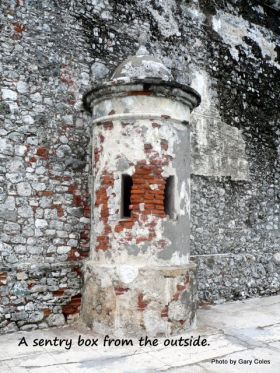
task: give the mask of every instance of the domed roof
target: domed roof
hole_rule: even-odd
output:
[[[140,47],[136,55],[129,57],[120,64],[112,75],[112,79],[127,78],[135,79],[154,78],[159,78],[168,81],[172,81],[173,79],[172,75],[168,68],[157,58],[153,56],[149,55],[145,47]]]

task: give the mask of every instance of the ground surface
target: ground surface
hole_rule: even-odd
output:
[[[27,373],[72,373],[77,372],[86,373],[103,372],[117,373],[180,372],[208,373],[223,372],[269,372],[276,373],[280,372],[280,296],[258,298],[245,301],[207,307],[198,311],[198,328],[193,332],[182,337],[188,339],[191,335],[205,337],[210,345],[203,347],[163,347],[164,338],[159,340],[159,345],[152,347],[139,347],[138,340],[133,340],[134,346],[118,347],[103,347],[103,337],[93,335],[89,332],[82,332],[73,328],[64,328],[24,332],[0,336],[0,372]],[[56,337],[60,339],[67,339],[68,346],[64,340],[61,346],[32,346],[34,340],[43,338],[52,340]],[[83,339],[99,339],[99,346],[78,347],[77,342],[80,334]],[[26,337],[27,346],[18,344],[22,337]],[[65,347],[69,347],[70,339],[72,339],[72,346],[68,351]],[[235,365],[229,361],[236,361]],[[212,362],[213,358],[219,361]]]

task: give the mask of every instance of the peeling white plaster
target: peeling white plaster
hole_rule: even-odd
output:
[[[118,273],[121,280],[123,282],[126,284],[128,284],[135,280],[138,275],[139,272],[137,267],[136,266],[120,265],[118,268]]]
[[[145,209],[145,203],[140,203],[139,206],[140,211],[142,211],[142,213]]]
[[[105,136],[104,141],[101,145],[107,151],[102,153],[99,162],[99,167],[100,172],[104,172],[105,169],[110,173],[116,171],[116,162],[119,157],[123,157],[129,160],[130,162],[135,163],[140,159],[145,159],[145,153],[144,149],[143,144],[139,139],[139,135],[133,126],[126,126],[126,128],[123,128],[120,123],[115,122],[113,127],[110,131],[110,136]],[[115,139],[122,139],[122,133],[126,133],[128,140],[126,143],[117,143]],[[98,137],[99,133],[102,136],[103,132],[100,127],[95,127],[94,136]]]
[[[174,9],[176,9],[176,2],[173,0],[156,0],[156,3],[159,3],[160,6],[164,8],[164,14],[160,14],[158,10],[151,6],[150,1],[151,0],[144,0],[143,2],[143,6],[148,8],[148,9],[154,18],[157,23],[157,24],[162,35],[166,37],[169,37],[173,35],[178,36],[182,35],[181,34],[179,30],[178,23],[175,19],[173,15],[174,13]]]
[[[280,67],[275,61],[277,58],[277,54],[275,49],[276,45],[272,40],[273,36],[272,32],[258,25],[251,24],[242,18],[219,10],[212,20],[213,28],[222,38],[224,42],[230,46],[230,51],[233,58],[238,61],[239,59],[238,51],[235,47],[241,44],[247,55],[253,56],[250,52],[250,48],[243,39],[246,36],[252,39],[257,43],[261,50],[263,57],[267,56],[271,58],[270,63],[280,68]]]
[[[235,127],[228,125],[222,121],[218,110],[219,104],[215,90],[211,87],[211,79],[205,70],[198,70],[193,73],[191,86],[200,93],[202,98],[201,105],[191,113],[191,121],[193,130],[192,139],[192,150],[191,159],[192,173],[199,175],[210,176],[229,176],[234,180],[248,180],[249,174],[247,157],[245,151],[245,142],[242,136],[242,131]]]
[[[172,255],[171,259],[170,260],[170,265],[174,265],[178,266],[187,264],[188,262],[189,264],[189,254],[185,255],[178,253],[178,251],[175,251]]]
[[[147,335],[151,336],[151,337],[162,334],[166,332],[166,323],[160,316],[159,310],[155,309],[146,309],[144,312],[144,322]]]
[[[166,98],[138,96],[134,97],[127,96],[101,102],[94,106],[95,113],[94,118],[106,116],[107,127],[95,124],[93,130],[93,150],[99,150],[98,161],[92,165],[95,179],[94,187],[95,191],[103,187],[102,182],[103,176],[107,175],[114,180],[113,186],[107,186],[106,191],[109,214],[107,223],[101,217],[102,206],[94,207],[93,212],[94,217],[92,229],[97,237],[105,234],[106,225],[110,225],[111,231],[106,233],[110,243],[108,249],[105,253],[101,250],[92,251],[92,258],[102,264],[115,264],[131,266],[159,265],[166,265],[166,261],[172,256],[172,263],[176,265],[182,265],[188,263],[188,251],[186,256],[181,256],[182,247],[178,247],[171,242],[170,237],[175,226],[169,217],[160,218],[152,214],[144,216],[143,221],[135,221],[132,227],[119,229],[121,197],[121,174],[128,174],[132,176],[135,172],[135,168],[139,161],[144,161],[148,164],[155,159],[170,159],[166,165],[162,166],[162,177],[166,178],[173,174],[175,181],[175,211],[178,216],[189,214],[189,197],[186,183],[181,187],[176,173],[183,170],[176,170],[176,162],[171,160],[177,158],[176,152],[182,152],[182,141],[187,144],[189,133],[185,125],[181,124],[180,120],[185,121],[189,120],[189,109],[181,103]],[[148,118],[139,116],[139,112],[144,114],[154,111],[156,116]],[[159,189],[159,185],[155,183],[149,186],[153,190]],[[122,113],[129,114],[131,118],[119,117]],[[169,111],[172,116],[170,119],[164,118]],[[144,149],[146,144],[151,146],[151,150]],[[154,236],[152,240],[147,239],[152,232]],[[94,249],[96,243],[93,236],[92,244]],[[166,250],[161,259],[159,252]],[[166,227],[166,224],[170,226],[171,234]],[[161,145],[165,143],[169,146],[166,148]],[[104,224],[95,224],[101,220]],[[171,254],[178,249],[178,254]],[[144,240],[138,242],[139,238]],[[184,162],[182,157],[180,162]]]
[[[179,211],[180,215],[185,215],[190,216],[190,179],[187,180],[182,182],[180,191],[179,195],[180,207]],[[186,181],[188,185],[186,187]]]

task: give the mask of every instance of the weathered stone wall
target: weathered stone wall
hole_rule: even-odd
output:
[[[80,259],[87,256],[89,248],[89,207],[87,177],[88,122],[81,112],[81,97],[89,85],[90,65],[92,61],[82,24],[70,14],[67,8],[61,8],[51,1],[7,1],[1,2],[1,103],[0,113],[1,127],[0,152],[1,156],[0,173],[1,186],[0,197],[0,230],[1,234],[0,255],[0,328],[4,331],[64,324],[64,320],[77,313],[80,300],[81,284]]]
[[[1,122],[0,155],[0,230],[1,234],[0,259],[0,328],[5,331],[62,324],[66,317],[70,319],[78,312],[81,287],[80,266],[89,249],[89,219],[88,176],[90,152],[89,141],[90,117],[83,112],[81,101],[82,94],[99,80],[109,75],[124,58],[136,52],[142,39],[150,52],[160,57],[180,83],[190,83],[202,96],[201,106],[193,114],[193,139],[192,218],[191,251],[199,266],[198,286],[201,300],[233,299],[256,295],[272,294],[280,289],[279,266],[279,156],[280,148],[279,133],[279,6],[276,1],[191,1],[167,0],[163,1],[53,0],[1,0],[1,51],[0,60],[1,86],[0,118]]]

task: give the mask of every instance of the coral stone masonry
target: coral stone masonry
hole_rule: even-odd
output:
[[[200,95],[190,87],[176,83],[168,70],[159,60],[148,55],[142,46],[137,55],[126,59],[116,70],[111,80],[95,88],[84,97],[85,106],[92,112],[93,119],[92,142],[92,173],[93,179],[92,200],[91,250],[90,259],[85,265],[85,282],[83,294],[81,315],[84,321],[97,332],[116,334],[147,335],[174,334],[187,329],[194,321],[197,300],[195,276],[195,264],[189,261],[190,249],[189,243],[190,229],[190,129],[189,122],[191,110],[200,103]]]
[[[164,328],[173,333],[191,323],[195,307],[194,297],[188,289],[196,290],[192,282],[196,276],[198,303],[213,303],[276,294],[280,289],[280,136],[279,107],[280,65],[279,0],[152,0],[0,0],[0,333],[4,333],[63,325],[77,319],[83,303],[83,316],[91,327],[93,319],[101,330],[118,330],[129,318],[124,311],[131,301],[135,324],[153,334],[161,333]],[[201,94],[201,103],[196,107],[198,96],[189,87]],[[85,293],[90,297],[86,310]],[[108,293],[98,291],[108,286]]]

